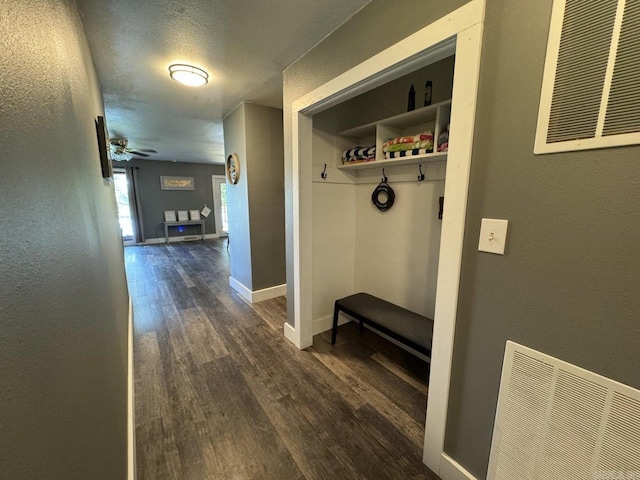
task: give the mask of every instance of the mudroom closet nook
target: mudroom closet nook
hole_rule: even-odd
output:
[[[485,1],[473,0],[332,78],[292,100],[289,119],[285,108],[285,159],[292,159],[285,169],[288,237],[287,289],[290,308],[283,336],[301,350],[313,345],[313,335],[332,329],[332,312],[335,301],[352,295],[360,289],[424,316],[433,315],[433,329],[423,455],[423,462],[442,478],[463,478],[456,475],[464,470],[444,452],[455,333],[476,113]],[[372,194],[384,175],[395,194],[393,205],[383,212],[372,204]],[[438,106],[450,100],[450,142],[435,136]],[[392,138],[382,139],[382,152],[378,151],[378,126],[360,136],[351,129],[372,124],[387,126],[391,118]],[[436,116],[426,120],[412,118],[423,105],[429,81]],[[446,70],[434,66],[449,61],[449,81],[454,83],[447,93],[443,88],[447,83],[435,75]],[[397,136],[413,136],[410,153],[395,154],[399,147],[385,148],[407,140]],[[413,108],[417,111],[407,124],[395,124],[393,119]],[[381,162],[412,155],[411,164],[387,166]],[[339,168],[350,160],[360,160],[370,168]],[[436,153],[418,152],[429,144],[418,143],[431,139]],[[447,154],[436,160],[440,141],[447,144]],[[445,197],[442,220],[438,219],[441,197]],[[362,146],[369,150],[346,152]],[[431,67],[429,75],[417,73]]]
[[[450,56],[313,115],[312,156],[312,313],[314,334],[331,329],[335,300],[359,292],[365,292],[429,318],[434,318],[438,264],[442,220],[439,216],[444,195],[449,127],[455,58]],[[415,109],[407,112],[407,95],[412,85],[417,92]],[[430,105],[424,106],[420,93],[427,82],[432,85]],[[372,198],[372,194],[384,179],[390,190]],[[349,318],[341,315],[340,324]],[[388,203],[387,193],[393,196]],[[411,352],[425,359],[421,353]]]

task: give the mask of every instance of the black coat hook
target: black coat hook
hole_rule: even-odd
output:
[[[388,179],[385,174],[385,170],[383,167],[382,172],[382,177],[381,182],[383,183],[387,183]]]
[[[324,168],[321,174],[321,178],[324,179],[328,178],[327,177],[326,168],[327,170],[327,165],[325,162],[324,167]]]
[[[418,181],[420,182],[425,180],[425,176],[421,168],[421,163],[419,166],[419,170]]]

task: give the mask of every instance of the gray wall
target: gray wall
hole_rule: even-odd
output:
[[[248,162],[249,189],[252,271],[252,282],[253,290],[258,290],[286,283],[285,266],[284,169],[283,158],[284,154],[282,110],[254,104],[246,103],[247,156]]]
[[[212,175],[225,175],[224,165],[210,165],[206,164],[140,160],[132,160],[128,162],[114,162],[114,166],[129,167],[138,167],[138,176],[142,208],[144,234],[146,239],[155,238],[164,238],[164,232],[163,223],[165,210],[187,210],[195,209],[202,210],[205,204],[213,210],[213,198]],[[195,190],[161,190],[160,185],[160,176],[182,176],[194,178]],[[182,234],[174,228],[170,229],[169,236],[197,235],[201,233],[198,226],[187,226]],[[215,210],[205,220],[205,228],[207,233],[217,233],[215,227]]]
[[[480,478],[486,474],[505,341],[511,339],[627,384],[640,388],[640,351],[637,347],[637,323],[640,258],[634,251],[640,234],[640,170],[637,164],[639,146],[538,156],[532,154],[552,0],[533,2],[488,0],[465,241],[449,415],[445,451]],[[288,192],[291,185],[291,143],[290,102],[464,2],[375,1],[285,72],[285,154]],[[511,221],[505,257],[476,252],[481,217],[505,218]],[[387,25],[386,21],[409,22],[400,29]],[[288,249],[288,274],[291,279],[292,251]],[[287,216],[291,220],[291,198],[287,198]],[[292,231],[286,231],[290,248]]]
[[[251,239],[249,217],[249,206],[246,135],[245,124],[245,103],[242,103],[225,118],[223,123],[225,143],[225,159],[231,154],[236,153],[240,162],[239,182],[233,185],[228,184],[227,193],[229,224],[229,234],[231,251],[230,262],[231,277],[235,279],[248,288],[252,290],[251,245]]]
[[[291,106],[292,102],[330,80],[420,29],[465,4],[468,0],[452,0],[445,2],[418,0],[372,0],[369,4],[348,20],[335,31],[286,70],[283,76],[284,90],[285,190],[286,194],[285,213],[287,221],[286,236],[288,322],[293,325],[293,233],[292,228],[293,210],[292,197]]]
[[[640,388],[640,350],[638,346],[638,313],[640,309],[640,257],[636,250],[640,232],[640,169],[638,164],[639,146],[537,156],[532,155],[552,1],[490,1],[487,6],[485,35],[482,56],[478,112],[474,144],[459,307],[446,451],[480,477],[486,473],[504,346],[508,338],[632,386]],[[476,252],[482,216],[509,219],[509,235],[505,257]]]
[[[285,280],[283,139],[282,110],[249,103],[242,103],[224,119],[225,145],[225,157],[237,152],[241,164],[239,184],[228,186],[230,236],[231,240],[231,276],[253,291],[284,284]]]
[[[0,190],[2,196],[0,258],[0,453],[0,477],[14,479],[126,479],[127,455],[127,334],[128,298],[113,185],[101,178],[94,118],[102,113],[102,102],[98,84],[76,7],[72,0],[9,0],[0,6],[0,122]]]

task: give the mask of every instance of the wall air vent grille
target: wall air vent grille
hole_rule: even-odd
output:
[[[590,1],[590,8],[580,8],[584,1],[568,0],[562,26],[562,31],[557,63],[547,138],[547,143],[579,139],[590,138],[595,136],[605,78],[616,11],[616,2],[608,1]]]
[[[578,480],[616,478],[640,478],[640,391],[512,342],[507,343],[493,438],[488,476],[489,480],[532,480],[551,479]]]
[[[640,143],[640,96],[635,94],[640,87],[640,58],[637,51],[640,46],[640,2],[636,0],[554,0],[545,67],[534,152],[538,154],[543,153],[600,148]]]
[[[638,92],[640,85],[640,57],[639,53],[640,43],[640,2],[628,0],[626,4],[612,80],[603,133],[605,135],[615,135],[636,132],[640,132],[640,96]]]

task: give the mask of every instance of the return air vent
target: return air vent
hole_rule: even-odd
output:
[[[599,148],[640,143],[640,97],[636,93],[640,87],[640,57],[638,53],[640,38],[640,0],[554,0],[545,67],[534,152],[538,154],[565,151]]]
[[[640,391],[512,342],[507,342],[488,475],[489,480],[602,480],[614,478],[640,479]]]

